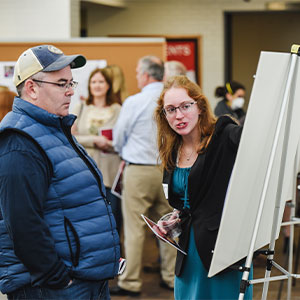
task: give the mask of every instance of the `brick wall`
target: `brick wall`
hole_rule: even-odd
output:
[[[215,87],[224,83],[224,11],[260,11],[265,10],[265,6],[268,0],[184,0],[126,0],[127,7],[123,8],[110,7],[102,5],[88,5],[87,16],[87,33],[89,37],[97,37],[106,36],[111,34],[118,35],[134,34],[141,35],[161,34],[166,35],[202,35],[202,89],[215,106],[214,91]],[[26,39],[34,40],[55,39],[60,40],[79,36],[80,26],[80,0],[0,0],[0,39],[19,41]],[[290,4],[299,0],[289,0]]]
[[[265,1],[259,0],[248,2],[241,0],[166,0],[162,1],[158,0],[128,0],[127,8],[121,9],[96,6],[88,10],[87,19],[88,29],[87,27],[88,36],[103,36],[111,34],[135,34],[139,35],[146,34],[185,35],[202,35],[202,88],[204,92],[211,101],[213,106],[215,105],[214,90],[217,85],[222,85],[224,81],[224,11],[259,10],[263,10]]]
[[[23,0],[19,1],[15,0],[0,0],[0,39],[19,41],[28,39],[32,40],[59,39],[66,39],[72,36],[79,37],[80,19],[80,9],[79,0]]]

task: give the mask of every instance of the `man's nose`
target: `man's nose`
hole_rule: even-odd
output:
[[[73,96],[74,94],[74,88],[70,86],[70,88],[69,86],[66,90],[66,94],[69,95]]]

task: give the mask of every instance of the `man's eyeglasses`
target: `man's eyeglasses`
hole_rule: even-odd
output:
[[[185,102],[180,105],[176,107],[172,106],[167,106],[169,107],[163,108],[163,110],[164,114],[168,117],[169,116],[175,116],[176,114],[176,110],[179,109],[181,113],[186,114],[184,113],[188,113],[192,106],[192,105],[196,103],[195,101],[193,102]]]
[[[68,83],[64,83],[50,82],[41,80],[33,79],[31,79],[35,82],[51,84],[55,85],[61,88],[62,89],[66,90],[70,88],[74,89],[73,90],[77,87],[78,83],[79,82],[73,81],[72,81]]]

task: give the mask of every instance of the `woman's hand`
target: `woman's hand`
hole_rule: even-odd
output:
[[[156,237],[160,239],[159,236],[166,237],[167,233],[167,231],[162,228],[158,227],[160,226],[155,225],[152,227],[154,231],[159,235]]]
[[[177,219],[177,222],[179,222],[182,220],[180,219],[179,218],[180,210],[174,209],[170,218],[169,217],[169,221],[172,221]]]
[[[168,217],[164,219],[163,218],[159,220],[157,224],[157,228],[155,228],[155,231],[164,235],[166,235],[170,234],[173,229],[179,225],[176,224],[180,223],[181,220],[179,218],[179,212],[178,210],[174,210],[173,212],[163,217]]]
[[[95,136],[94,141],[94,143],[95,147],[96,147],[101,150],[107,151],[110,147],[110,142],[106,137],[101,135],[102,136]]]

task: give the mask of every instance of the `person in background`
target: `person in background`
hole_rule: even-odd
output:
[[[183,63],[180,62],[175,60],[171,60],[173,61],[166,61],[164,64],[165,71],[164,73],[164,77],[163,81],[166,82],[170,77],[180,75],[186,75],[187,71],[186,68]]]
[[[171,77],[178,75],[186,75],[186,71],[187,72],[185,67],[181,62],[173,60],[174,61],[166,61],[164,64],[164,74],[163,81],[165,82]],[[160,270],[160,263],[161,259],[162,258],[158,257],[157,262],[151,263],[145,263],[143,270],[146,272],[159,272]],[[159,244],[157,239],[158,248]]]
[[[107,68],[111,73],[112,83],[112,88],[113,92],[116,96],[118,99],[119,104],[122,104],[128,96],[124,74],[122,70],[119,66],[114,64],[115,65],[108,65]]]
[[[245,87],[241,84],[235,81],[231,81],[226,83],[224,87],[222,86],[216,88],[215,92],[215,96],[218,98],[222,97],[223,99],[219,101],[215,108],[214,112],[217,117],[227,114],[230,115],[239,121],[240,124],[243,124],[245,116],[245,111],[243,110],[245,93]]]
[[[0,122],[6,114],[10,111],[12,110],[13,101],[15,96],[17,96],[14,92],[7,90],[5,90],[1,91],[0,89]]]
[[[113,144],[114,148],[126,162],[123,178],[122,207],[124,226],[124,238],[125,254],[127,261],[127,266],[124,273],[119,277],[118,285],[110,289],[112,295],[121,295],[138,296],[141,292],[142,284],[141,273],[143,250],[145,235],[146,224],[141,217],[141,213],[157,220],[163,215],[170,212],[171,208],[165,198],[162,185],[162,171],[158,162],[158,152],[156,142],[156,137],[157,129],[153,118],[153,114],[156,106],[156,102],[163,88],[162,82],[164,70],[163,62],[157,56],[145,56],[140,59],[136,68],[138,87],[142,91],[127,98],[123,104],[119,118],[114,128],[114,135]],[[159,247],[161,259],[161,279],[160,286],[173,291],[174,269],[176,252],[174,248],[166,244],[161,242]]]
[[[15,65],[14,82],[19,96],[14,99],[13,108],[0,123],[0,240],[0,290],[11,299],[109,299],[108,279],[115,277],[118,273],[120,253],[119,238],[111,208],[105,196],[105,190],[101,173],[84,149],[71,134],[71,127],[77,116],[69,115],[69,106],[77,83],[73,81],[71,69],[85,66],[86,60],[82,55],[65,56],[61,50],[51,45],[41,45],[26,50],[19,58]]]
[[[228,184],[236,156],[242,130],[230,116],[220,116],[216,122],[207,98],[203,95],[199,86],[191,81],[185,76],[177,76],[170,79],[165,85],[164,89],[159,98],[155,113],[158,129],[158,148],[164,171],[164,177],[163,181],[168,187],[168,200],[171,206],[175,209],[174,214],[180,214],[182,232],[179,238],[179,244],[183,250],[187,252],[187,256],[178,251],[175,270],[175,283],[174,292],[176,300],[223,299],[238,299],[239,293],[239,286],[242,275],[240,271],[228,269],[223,273],[210,278],[207,277],[218,232],[224,202]],[[245,299],[251,299],[252,291],[249,286]],[[159,229],[163,234],[167,233],[160,226]]]
[[[72,132],[80,144],[84,146],[88,153],[95,161],[102,173],[105,187],[107,200],[111,203],[113,213],[116,220],[118,232],[120,233],[122,218],[120,199],[110,192],[121,161],[119,156],[112,147],[112,131],[120,112],[121,106],[118,102],[118,100],[113,91],[112,86],[112,80],[110,70],[107,68],[97,69],[91,72],[88,82],[88,97],[85,102],[81,101],[74,109],[73,113],[78,117],[72,127]]]

